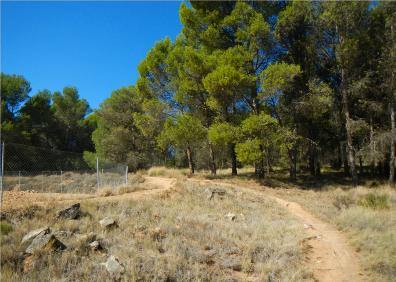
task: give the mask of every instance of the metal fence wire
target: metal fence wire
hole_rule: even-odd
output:
[[[125,165],[111,162],[107,160],[96,159],[96,163],[92,164],[84,160],[83,154],[62,151],[44,148],[11,143],[4,144],[4,156],[3,191],[30,191],[48,193],[96,193],[98,189],[109,188],[114,188],[128,184],[128,167]]]

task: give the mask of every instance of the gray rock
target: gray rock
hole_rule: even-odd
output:
[[[101,250],[103,249],[99,241],[95,240],[96,241],[91,242],[88,244],[92,250],[97,251],[97,250]]]
[[[25,253],[30,254],[34,254],[36,251],[43,250],[58,251],[66,249],[66,246],[60,241],[52,234],[50,233],[45,235],[43,231],[33,239],[31,243],[26,250]]]
[[[227,217],[229,220],[234,221],[236,219],[236,215],[232,213],[229,213],[224,216]]]
[[[224,253],[228,255],[240,255],[242,252],[239,248],[235,247],[231,247],[224,249]]]
[[[107,217],[99,221],[99,224],[104,228],[108,228],[106,229],[110,228],[118,226],[117,225],[116,221],[114,219]]]
[[[58,238],[67,238],[71,237],[73,233],[69,231],[57,230],[59,231],[53,231],[52,234]]]
[[[22,244],[27,243],[29,243],[36,237],[40,234],[43,233],[42,235],[49,234],[51,231],[49,227],[45,227],[31,231],[23,237],[21,242]]]
[[[216,188],[212,189],[208,188],[206,191],[208,195],[208,200],[210,200],[214,198],[216,196],[214,195],[223,196],[227,193],[226,192],[225,190]]]
[[[230,258],[225,258],[221,263],[220,265],[224,268],[233,269],[231,270],[237,271],[241,271],[242,267],[241,263],[237,258],[229,257]]]
[[[63,210],[57,212],[56,218],[76,219],[79,218],[81,214],[80,207],[80,203],[77,203]]]
[[[125,272],[125,270],[124,266],[121,265],[118,260],[115,256],[111,255],[104,264],[103,262],[102,265],[104,265],[106,269],[111,276],[116,279],[120,279],[121,275]]]

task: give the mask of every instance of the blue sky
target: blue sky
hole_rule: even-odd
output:
[[[62,90],[64,86],[76,86],[79,90],[80,96],[87,99],[92,108],[98,108],[101,102],[109,96],[112,91],[123,86],[134,84],[138,75],[137,66],[155,42],[167,36],[174,39],[181,30],[178,11],[181,2],[7,2],[1,1],[1,71],[10,74],[21,74],[31,83],[32,90],[31,95],[35,94],[38,90],[47,89],[51,91]]]

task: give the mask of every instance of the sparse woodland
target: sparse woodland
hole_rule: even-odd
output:
[[[117,89],[91,115],[87,102],[79,97],[76,88],[65,88],[63,93],[41,92],[29,97],[29,83],[21,76],[2,74],[2,137],[4,141],[85,153],[86,160],[98,156],[115,162],[127,164],[132,171],[158,165],[189,167],[191,174],[197,169],[206,169],[215,174],[217,168],[231,167],[234,176],[243,165],[254,166],[257,177],[264,177],[273,170],[280,168],[288,170],[290,179],[295,180],[298,174],[307,172],[319,178],[323,167],[344,171],[356,185],[359,177],[388,178],[390,184],[394,185],[395,163],[395,136],[396,2],[301,2],[297,1],[255,2],[192,2],[180,5],[180,19],[184,27],[176,39],[159,39],[138,67],[140,76],[135,85]]]

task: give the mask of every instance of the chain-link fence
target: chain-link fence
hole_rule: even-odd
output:
[[[86,160],[82,154],[49,149],[11,143],[6,143],[4,147],[3,191],[31,191],[49,193],[95,193],[100,189],[109,187],[114,188],[128,184],[128,166],[98,159],[90,160]]]

